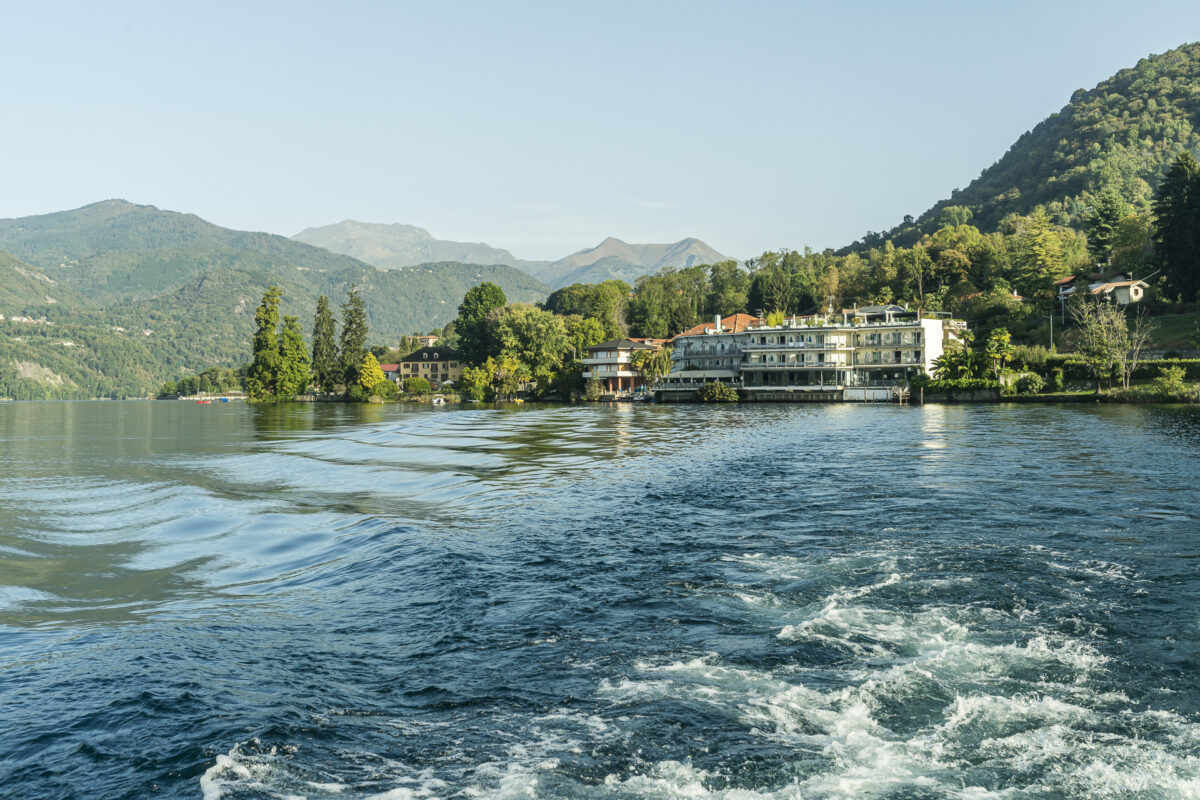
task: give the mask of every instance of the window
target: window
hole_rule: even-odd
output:
[[[456,362],[450,362],[449,367],[453,369],[453,368],[457,368],[457,366],[458,366]]]

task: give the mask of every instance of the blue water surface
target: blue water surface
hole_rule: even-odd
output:
[[[1159,406],[600,406],[449,409],[132,402],[0,404],[0,796],[28,798],[805,798],[1200,798],[1200,413],[1194,408]]]

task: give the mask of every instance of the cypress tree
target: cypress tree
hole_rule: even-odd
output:
[[[1185,302],[1194,300],[1200,287],[1200,165],[1189,151],[1184,151],[1174,161],[1156,195],[1153,205],[1155,252],[1168,286],[1177,291]]]
[[[349,387],[358,382],[363,360],[367,352],[365,345],[368,332],[365,308],[357,289],[350,289],[347,300],[343,307],[343,326],[340,345],[340,366],[344,384]]]
[[[253,342],[253,359],[247,379],[248,396],[253,400],[271,400],[276,394],[280,363],[280,355],[278,329],[280,320],[279,311],[281,292],[277,286],[270,286],[264,294],[262,302],[256,311],[255,319],[257,327]]]
[[[322,295],[318,300],[313,329],[312,368],[314,381],[322,392],[329,393],[333,391],[340,377],[336,345],[334,340],[336,323],[330,310],[328,296]]]
[[[289,399],[306,391],[310,380],[310,363],[298,317],[288,315],[283,318],[283,326],[280,338],[280,366],[276,389],[277,396],[281,399]]]

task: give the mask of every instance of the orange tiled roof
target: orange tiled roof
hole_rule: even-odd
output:
[[[760,324],[763,320],[748,314],[738,313],[722,319],[721,324],[722,332],[730,332],[735,333],[743,331],[752,325]],[[693,327],[673,337],[670,341],[685,336],[702,335],[713,329],[713,322],[707,322]]]

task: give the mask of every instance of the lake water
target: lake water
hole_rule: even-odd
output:
[[[990,406],[526,407],[512,410],[127,402],[0,405],[0,796],[18,798],[805,798],[1200,798],[1200,413],[1192,407]]]

